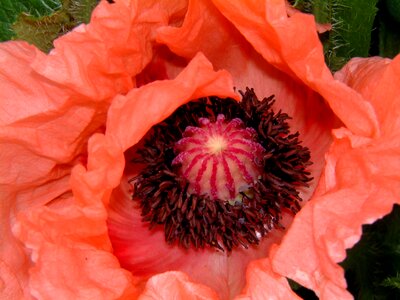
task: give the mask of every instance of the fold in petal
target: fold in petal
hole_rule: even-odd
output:
[[[123,152],[141,138],[145,131],[137,129],[150,127],[166,116],[164,111],[153,111],[151,118],[140,118],[144,112],[137,109],[161,106],[174,110],[173,105],[178,106],[191,99],[210,94],[217,94],[225,97],[234,96],[231,78],[226,72],[214,72],[210,64],[203,56],[199,54],[175,80],[156,82],[131,91],[126,97],[118,96],[111,106],[109,112],[109,121],[106,133],[93,135],[89,142],[87,169],[82,166],[75,167],[72,173],[71,182],[73,197],[67,196],[62,206],[54,204],[54,208],[40,207],[18,217],[19,225],[16,230],[19,237],[32,252],[32,259],[35,263],[30,272],[30,289],[37,298],[51,298],[55,291],[62,298],[86,297],[93,299],[135,298],[139,289],[134,283],[136,279],[127,271],[120,268],[116,257],[111,252],[106,223],[107,214],[106,207],[112,190],[119,185],[125,162]],[[122,121],[125,117],[127,122],[123,128],[113,123]],[[170,97],[165,97],[167,90]],[[59,261],[65,262],[60,266]]]
[[[86,25],[81,25],[72,32],[54,41],[55,48],[48,55],[34,61],[33,66],[36,72],[44,76],[48,79],[70,89],[81,97],[86,96],[92,101],[110,98],[119,93],[125,93],[135,85],[133,76],[139,73],[151,59],[153,53],[152,46],[152,36],[157,27],[165,25],[178,15],[182,14],[186,7],[185,1],[176,0],[172,1],[135,1],[121,0],[111,4],[104,1],[93,11],[90,24]]]
[[[225,98],[225,97],[238,98],[238,95],[233,91],[231,75],[225,71],[214,72],[212,66],[202,54],[198,54],[182,72],[172,81],[157,81],[130,92],[126,97],[122,96],[114,100],[109,112],[109,117],[107,123],[107,132],[115,138],[115,142],[119,144],[125,150],[139,142],[139,141],[152,126],[162,121],[175,111],[177,108],[190,100],[213,95]],[[227,91],[226,86],[232,86],[231,91]]]
[[[346,290],[346,283],[343,269],[336,264],[346,258],[346,249],[353,246],[359,239],[362,233],[361,224],[369,224],[389,213],[394,203],[400,203],[400,177],[397,171],[400,167],[400,136],[398,131],[399,117],[399,96],[394,91],[393,83],[400,80],[400,60],[398,56],[392,62],[380,58],[354,59],[335,76],[355,88],[365,97],[364,101],[372,104],[376,110],[377,117],[382,120],[380,129],[382,134],[379,138],[374,139],[357,136],[345,127],[334,131],[334,141],[326,156],[327,163],[315,195],[297,216],[279,248],[272,256],[274,270],[297,281],[303,285],[316,291],[321,299],[351,299],[352,297]],[[301,253],[294,251],[294,249],[302,249]],[[392,121],[388,124],[383,118]],[[386,88],[388,93],[383,92]]]
[[[379,125],[383,135],[388,135],[397,134],[400,128],[400,97],[399,93],[400,79],[400,62],[399,64],[400,56],[397,56],[391,64],[391,60],[378,57],[374,57],[369,59],[355,58],[349,61],[343,69],[335,74],[335,78],[344,82],[349,86],[358,91],[366,100],[372,104],[379,120]]]
[[[171,299],[182,300],[195,300],[218,299],[218,298],[215,292],[203,285],[193,283],[188,280],[188,276],[183,273],[177,272],[168,272],[152,277],[147,283],[145,289],[138,299],[141,300],[167,300]]]
[[[323,100],[310,86],[306,85],[290,72],[291,76],[276,69],[279,65],[269,57],[267,61],[256,51],[248,41],[249,36],[247,33],[242,35],[218,10],[212,2],[201,0],[197,1],[189,1],[188,11],[181,27],[162,27],[157,30],[157,41],[168,46],[175,54],[191,59],[200,50],[212,63],[215,68],[228,70],[232,75],[235,86],[238,90],[243,90],[247,87],[252,87],[260,98],[275,95],[276,99],[274,106],[275,111],[281,110],[290,115],[294,120],[290,122],[293,131],[300,131],[302,143],[311,150],[313,163],[311,171],[316,183],[324,164],[324,154],[331,141],[330,130],[340,123]],[[316,36],[310,48],[319,56],[320,68],[324,67],[322,49]],[[265,8],[256,4],[253,8],[244,8],[236,13],[246,16],[245,12],[250,13],[251,9],[258,11]],[[276,48],[275,43],[267,44],[270,51],[282,51]],[[283,19],[287,18],[285,9],[275,11],[284,14]],[[308,54],[303,52],[304,56],[303,61],[307,63]],[[306,190],[303,199],[307,199],[310,194]],[[327,76],[327,81],[335,82],[331,76]],[[303,24],[298,30],[304,29],[307,24]],[[310,27],[309,34],[316,35]],[[291,41],[285,41],[290,47]],[[275,29],[283,31],[284,27]],[[282,6],[286,7],[283,1]]]
[[[135,174],[135,170],[129,170],[129,164],[119,187],[113,191],[109,214],[108,227],[115,253],[125,268],[132,271],[134,275],[141,276],[145,279],[152,275],[169,270],[179,270],[187,272],[195,280],[208,286],[215,288],[222,299],[231,297],[239,292],[243,283],[244,269],[251,258],[258,257],[259,253],[250,251],[239,251],[231,256],[211,250],[189,252],[177,247],[172,247],[166,244],[163,233],[159,231],[149,231],[146,224],[141,221],[140,210],[130,198],[128,179]],[[217,95],[221,97],[237,97],[233,90],[231,78],[223,71],[212,73],[211,66],[204,56],[199,53],[183,72],[173,81],[158,81],[133,90],[125,96],[115,100],[109,110],[109,119],[106,134],[124,149],[137,143],[150,128],[165,118],[179,106],[191,99],[195,99],[207,95]],[[266,245],[260,249],[266,249]]]
[[[373,136],[379,134],[378,125],[374,111],[369,103],[364,101],[360,96],[348,87],[336,81],[332,80],[332,76],[324,61],[322,46],[318,38],[314,17],[300,12],[288,17],[284,0],[278,1],[268,0],[261,4],[257,2],[231,1],[216,0],[213,1],[223,15],[232,22],[235,26],[260,54],[270,63],[282,71],[297,78],[320,94],[327,101],[334,112],[351,131],[357,134],[368,136]],[[350,108],[352,112],[351,116],[347,113]]]
[[[235,298],[236,300],[265,299],[298,299],[298,300],[302,299],[295,294],[291,289],[286,278],[274,273],[272,270],[271,265],[268,259],[253,261],[249,266],[247,273],[247,280],[248,284],[244,290],[244,294],[239,296]]]
[[[80,211],[62,210],[58,213],[49,213],[43,205],[58,208],[69,205],[76,200],[71,197],[70,175],[72,167],[80,162],[86,163],[87,140],[93,133],[103,131],[110,99],[118,92],[125,93],[134,86],[133,76],[140,72],[151,56],[151,34],[157,27],[173,21],[169,19],[181,14],[187,5],[181,1],[145,2],[151,14],[147,16],[130,1],[119,1],[110,9],[110,4],[105,1],[95,10],[92,25],[80,27],[57,40],[50,56],[23,42],[8,42],[0,45],[2,68],[0,72],[0,97],[1,101],[0,118],[0,139],[2,144],[0,150],[0,188],[8,204],[0,206],[1,220],[1,232],[0,255],[6,258],[7,266],[0,276],[10,276],[0,279],[10,282],[9,290],[14,289],[11,285],[17,278],[25,296],[33,292],[36,296],[53,298],[52,294],[55,290],[43,280],[49,270],[44,262],[52,259],[52,253],[41,248],[48,236],[46,230],[51,231],[52,239],[64,231],[64,226],[71,226],[65,214],[71,213],[71,219],[83,226],[80,220]],[[95,235],[88,241],[108,251],[99,255],[98,264],[108,261],[120,274],[109,274],[120,283],[108,288],[110,294],[123,295],[133,279],[126,271],[119,269],[118,260],[109,254],[111,250],[105,226],[105,211],[98,210],[93,212],[103,225],[92,231],[99,223],[88,222],[88,231],[83,236]],[[90,275],[92,283],[85,286],[82,279],[82,293],[91,289],[100,289],[97,283],[102,280],[107,281],[106,277],[95,273]],[[32,269],[31,292],[28,286],[29,252],[25,245],[35,249],[33,257],[36,264]],[[60,218],[60,225],[50,229],[46,224]],[[88,247],[80,252],[80,258],[95,249]],[[70,245],[74,238],[66,241],[61,239],[55,244]],[[17,233],[27,244],[23,245],[13,237]],[[63,260],[62,254],[65,249],[60,251],[59,262]],[[60,281],[55,287],[62,289]],[[35,212],[41,216],[35,218]],[[32,237],[28,232],[32,228]],[[60,290],[60,294],[67,295]]]
[[[250,261],[266,256],[270,245],[279,241],[284,233],[283,231],[275,231],[270,233],[267,239],[263,240],[259,246],[248,249],[237,249],[229,255],[211,249],[195,250],[186,251],[180,247],[172,246],[165,243],[164,231],[160,228],[149,230],[148,225],[142,221],[140,207],[131,199],[128,180],[137,174],[137,170],[128,164],[120,186],[112,192],[109,214],[108,226],[115,255],[120,259],[122,267],[130,271],[136,276],[141,276],[144,280],[157,273],[169,271],[182,271],[189,275],[191,280],[205,285],[216,291],[220,299],[231,299],[240,292],[244,286],[246,278],[246,268]],[[291,216],[286,216],[284,226],[290,224]]]

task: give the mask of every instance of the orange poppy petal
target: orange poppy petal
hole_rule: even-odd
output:
[[[95,216],[93,206],[91,216],[86,215],[84,210],[74,205],[72,198],[65,198],[62,205],[52,209],[44,207],[32,211],[28,214],[19,217],[19,224],[16,231],[19,237],[32,252],[31,258],[34,265],[30,268],[30,278],[29,282],[30,292],[33,296],[42,299],[54,299],[54,295],[62,299],[86,298],[91,299],[114,299],[126,297],[134,297],[137,293],[132,284],[133,279],[130,273],[119,268],[118,260],[110,253],[110,247],[106,233],[106,229],[99,212]]]
[[[148,280],[145,289],[138,299],[141,300],[167,300],[171,299],[182,300],[195,300],[218,299],[218,297],[215,292],[205,286],[191,282],[186,274],[179,272],[168,272],[154,276]]]
[[[132,76],[141,71],[145,63],[151,56],[151,43],[148,35],[130,34],[130,30],[150,33],[155,28],[168,22],[168,18],[182,13],[186,5],[180,1],[166,1],[161,7],[159,1],[146,2],[150,11],[155,14],[143,18],[136,26],[127,26],[143,12],[134,10],[134,3],[119,1],[112,10],[108,9],[109,4],[105,1],[95,10],[92,24],[88,27],[83,26],[57,40],[55,50],[48,56],[24,42],[7,42],[0,45],[2,68],[0,72],[0,96],[1,101],[0,118],[0,137],[2,145],[0,149],[0,182],[2,186],[2,199],[7,199],[6,205],[0,206],[1,220],[1,232],[0,255],[5,258],[7,266],[1,276],[10,276],[2,279],[9,283],[8,290],[17,289],[14,278],[18,279],[19,287],[28,295],[28,277],[29,259],[23,246],[14,236],[17,221],[29,223],[28,211],[46,204],[57,208],[62,203],[68,203],[69,179],[72,166],[84,159],[87,138],[104,126],[109,99],[119,92],[125,92],[133,86]],[[22,236],[30,228],[22,226],[18,230]],[[127,40],[132,47],[126,50]],[[113,263],[118,267],[118,262],[113,257]],[[39,259],[45,261],[48,253]],[[147,22],[149,18],[156,22]],[[102,230],[106,234],[106,226]]]
[[[232,75],[235,86],[239,89],[244,89],[248,86],[253,87],[260,98],[274,94],[276,97],[276,102],[273,108],[277,111],[281,109],[293,118],[291,124],[293,132],[299,130],[303,144],[311,149],[313,163],[311,171],[316,183],[324,164],[324,154],[331,141],[330,129],[337,123],[336,117],[323,101],[323,99],[307,85],[302,82],[275,68],[275,61],[270,59],[267,61],[254,50],[247,40],[247,35],[242,36],[240,32],[220,13],[211,2],[199,0],[201,1],[189,1],[188,11],[181,27],[161,27],[157,32],[157,41],[166,45],[176,54],[190,59],[200,50],[212,63],[215,68],[228,70]],[[316,42],[311,46],[315,46],[314,52],[320,51],[320,62],[324,66],[321,45]],[[269,51],[276,51],[271,43]],[[308,195],[306,191],[303,199],[307,199]],[[332,75],[328,79],[333,82]],[[257,6],[256,11],[261,8]]]
[[[249,266],[247,273],[247,281],[248,283],[242,294],[235,298],[235,300],[256,299],[264,300],[271,299],[288,299],[286,300],[295,299],[302,299],[295,294],[291,289],[286,278],[274,273],[272,270],[270,262],[268,259],[263,259],[261,260],[253,261]]]
[[[24,295],[23,290],[20,284],[17,276],[15,272],[15,270],[12,270],[7,263],[1,260],[0,261],[0,296],[1,294],[4,299],[23,299]]]
[[[214,72],[212,66],[204,56],[200,52],[179,75],[172,81],[157,81],[149,84],[138,89],[133,90],[125,97],[121,96],[114,100],[109,112],[109,116],[107,124],[107,133],[110,133],[122,147],[125,150],[138,142],[152,126],[162,121],[172,113],[180,106],[192,99],[195,99],[211,95],[226,97],[239,98],[233,89],[231,76],[225,71]],[[231,86],[231,90],[227,90],[227,86]]]
[[[68,143],[74,144],[74,140],[68,140],[68,135],[63,146],[61,142],[51,138],[51,134],[47,141],[54,149],[46,148],[45,135],[53,130],[55,125],[66,124],[67,120],[59,120],[56,115],[51,112],[57,109],[65,100],[64,92],[41,81],[39,77],[31,72],[30,63],[39,54],[38,50],[24,42],[8,42],[0,44],[0,59],[3,67],[0,71],[0,139],[1,143],[0,152],[0,186],[2,203],[0,207],[0,255],[3,266],[0,279],[7,284],[2,287],[5,293],[21,293],[28,295],[27,287],[29,260],[25,255],[23,246],[13,234],[16,215],[20,212],[32,207],[43,205],[66,190],[68,165],[62,165],[57,167],[53,157],[60,161],[71,156],[71,148]],[[54,124],[42,124],[45,119],[52,120]],[[33,119],[34,115],[39,115],[39,119]],[[74,133],[74,126],[70,129]],[[54,98],[48,96],[53,94]]]
[[[120,186],[113,191],[109,211],[108,226],[115,254],[121,261],[122,267],[131,271],[136,276],[141,276],[145,279],[154,274],[173,270],[187,273],[193,281],[206,285],[215,290],[221,299],[231,298],[238,294],[245,285],[246,277],[246,269],[249,262],[255,259],[265,257],[271,244],[279,241],[284,233],[283,231],[274,231],[257,247],[247,249],[236,249],[229,256],[211,249],[185,251],[183,248],[169,245],[165,243],[164,231],[160,228],[149,230],[148,225],[141,220],[140,210],[131,199],[129,189],[128,180],[138,173],[134,168],[129,169],[129,163]],[[284,215],[283,226],[290,224],[291,218]]]
[[[70,89],[81,97],[86,96],[92,101],[97,101],[106,98],[110,98],[119,93],[125,93],[135,85],[133,76],[139,73],[152,58],[152,36],[157,27],[167,24],[170,20],[183,12],[186,6],[185,1],[132,1],[122,0],[111,4],[105,1],[101,2],[92,13],[91,22],[87,25],[81,25],[72,32],[54,41],[55,48],[46,56],[36,59],[32,64],[35,71],[44,76],[49,80]]]
[[[322,47],[317,35],[314,17],[306,14],[298,13],[288,17],[284,0],[279,1],[271,0],[265,1],[262,6],[257,2],[230,1],[214,0],[215,4],[225,17],[231,21],[235,26],[260,54],[272,65],[288,74],[296,77],[323,96],[335,113],[349,129],[358,134],[368,136],[379,134],[376,117],[371,106],[367,103],[355,92],[338,81],[334,81],[330,72],[324,62]],[[352,112],[351,116],[347,113],[350,109]]]
[[[397,133],[400,128],[400,120],[398,117],[400,114],[400,103],[398,89],[400,85],[400,62],[400,56],[397,56],[393,61],[377,57],[367,59],[355,58],[349,61],[344,68],[335,74],[335,78],[344,82],[351,87],[359,92],[366,100],[372,104],[376,112],[381,130],[383,135]]]
[[[353,59],[336,77],[345,80],[361,92],[376,109],[378,118],[385,117],[393,121],[389,124],[382,119],[381,128],[382,135],[375,139],[366,138],[355,135],[346,128],[334,130],[335,140],[326,156],[327,164],[315,196],[303,209],[296,218],[273,258],[273,268],[282,275],[290,277],[309,288],[313,288],[322,299],[350,299],[351,295],[346,290],[346,283],[343,269],[336,264],[346,258],[346,249],[353,246],[361,236],[361,225],[371,223],[389,213],[394,203],[400,203],[400,177],[397,171],[400,167],[400,137],[398,133],[399,105],[398,93],[393,92],[393,82],[398,82],[400,78],[400,60],[397,58],[389,63],[385,60],[374,58],[368,59]],[[390,111],[383,107],[380,101],[385,102]],[[303,254],[293,251],[301,248]],[[384,93],[384,88],[388,88],[388,94]],[[370,82],[368,74],[372,77]],[[384,94],[384,99],[380,98]]]
[[[207,95],[234,96],[231,79],[227,72],[214,72],[210,64],[202,55],[198,55],[175,80],[156,82],[131,91],[126,97],[118,96],[109,111],[109,123],[105,135],[99,134],[92,136],[89,142],[87,170],[82,166],[76,166],[72,173],[71,182],[73,197],[67,195],[62,200],[62,205],[57,201],[49,207],[39,207],[19,216],[18,236],[32,252],[32,258],[34,265],[30,270],[30,287],[33,294],[42,298],[50,297],[56,292],[60,297],[75,298],[85,295],[94,299],[103,297],[107,298],[132,297],[137,294],[137,289],[133,288],[134,279],[128,271],[120,268],[116,257],[112,255],[106,224],[107,212],[104,206],[108,202],[112,189],[119,185],[124,165],[123,148],[132,146],[146,132],[138,129],[142,126],[146,129],[166,116],[164,111],[154,110],[150,118],[143,119],[138,107],[146,108],[159,105],[172,109],[191,99]],[[124,129],[113,123],[124,119],[128,122]],[[128,120],[126,113],[133,111],[133,115]]]
[[[329,130],[333,127],[335,120],[330,110],[326,108],[320,97],[306,86],[297,82],[285,74],[275,69],[256,54],[244,39],[238,33],[215,9],[211,4],[204,1],[192,1],[189,5],[189,10],[181,28],[165,27],[158,31],[158,41],[167,44],[171,50],[178,54],[189,58],[199,51],[203,51],[207,57],[218,67],[226,67],[234,76],[234,82],[246,82],[250,86],[255,85],[270,93],[277,93],[278,106],[294,116],[293,128],[302,130],[305,142],[313,151],[313,159],[315,163],[312,168],[313,174],[317,179],[324,163],[324,154],[330,142]],[[115,232],[113,242],[117,256],[121,258],[124,267],[137,273],[151,274],[157,271],[176,270],[183,270],[189,273],[193,279],[213,287],[217,290],[222,298],[237,294],[237,287],[243,286],[244,278],[238,274],[242,273],[249,260],[244,258],[240,255],[234,255],[227,261],[220,255],[204,255],[197,252],[195,258],[163,245],[163,236],[162,232],[149,233],[140,220],[140,212],[133,208],[129,198],[129,193],[125,192],[114,192],[115,201],[111,203],[111,214],[109,226]],[[227,269],[236,271],[224,272],[213,269],[213,272],[203,272],[201,268],[196,269],[196,260],[211,269],[213,265],[227,265]],[[254,255],[253,259],[264,256],[268,247],[259,248],[258,254]],[[209,35],[211,28],[215,42],[209,43]],[[312,193],[311,189],[304,194],[304,200]],[[271,235],[267,241],[271,242],[275,239]],[[117,203],[118,197],[126,200]],[[150,253],[146,250],[150,247],[154,250]],[[168,254],[168,259],[164,258]],[[245,51],[249,50],[250,54]]]

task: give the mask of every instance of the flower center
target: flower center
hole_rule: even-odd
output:
[[[189,183],[188,192],[198,195],[208,195],[212,200],[220,199],[232,203],[236,200],[240,200],[240,193],[248,190],[255,182],[262,172],[262,157],[265,150],[256,140],[257,134],[255,130],[251,128],[245,128],[244,122],[237,118],[227,122],[224,115],[218,114],[216,122],[212,122],[207,118],[199,118],[199,127],[188,126],[183,133],[183,138],[178,141],[175,146],[175,150],[178,154],[172,162],[172,165],[180,165],[180,173]]]
[[[298,132],[291,134],[287,120],[289,116],[281,111],[274,113],[272,109],[273,96],[259,100],[251,88],[242,93],[242,101],[212,97],[197,100],[180,107],[166,120],[152,128],[138,152],[138,156],[135,161],[141,164],[142,169],[138,175],[130,180],[133,186],[132,198],[140,203],[143,221],[149,223],[150,229],[156,226],[163,226],[167,243],[180,245],[186,248],[202,248],[207,246],[229,251],[240,245],[246,248],[252,244],[258,244],[261,238],[274,228],[282,228],[280,222],[282,211],[287,210],[296,213],[300,208],[299,188],[307,187],[312,178],[306,168],[311,164],[309,150],[301,145]]]

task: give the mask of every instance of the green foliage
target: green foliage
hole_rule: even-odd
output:
[[[20,0],[16,2],[10,2],[13,0],[0,0],[0,2],[8,3],[8,6],[1,7],[0,12],[0,28],[0,40],[16,39],[23,40],[35,45],[40,49],[46,52],[53,47],[52,43],[54,39],[82,23],[89,23],[91,12],[98,3],[98,0],[63,0],[60,2],[54,2],[58,0],[36,0],[26,1]],[[29,6],[25,5],[19,5],[19,1],[26,3],[30,3]]]
[[[379,53],[375,53],[381,55],[380,56],[392,58],[397,55],[400,51],[400,0],[384,0],[380,4],[379,9],[380,9],[378,19],[376,23],[379,25]]]
[[[400,206],[395,205],[391,214],[371,225],[364,225],[362,239],[351,249],[347,251],[347,259],[341,264],[346,271],[346,277],[348,284],[349,291],[354,295],[356,299],[372,299],[376,300],[393,299],[400,299],[400,278],[399,274],[400,268]]]
[[[385,0],[386,6],[390,14],[393,18],[396,21],[400,23],[400,1],[398,0]]]
[[[399,290],[400,293],[400,274],[395,275],[397,276],[387,278],[383,281],[382,286],[389,287]]]
[[[342,67],[344,63],[348,61],[352,57],[367,57],[369,53],[373,24],[377,11],[376,7],[378,0],[334,0],[332,6],[332,22],[333,30],[331,31],[330,40],[326,48],[328,63],[334,70]]]
[[[379,55],[383,57],[387,57],[392,58],[397,55],[400,51],[400,24],[396,24],[393,20],[387,19],[380,19],[379,36]]]
[[[292,2],[295,7],[303,11],[313,13],[318,23],[330,23],[333,29],[321,36],[324,46],[325,55],[327,63],[333,71],[340,69],[351,57],[359,56],[360,57],[367,57],[369,53],[373,24],[377,11],[376,7],[378,0],[298,0]]]
[[[68,12],[71,16],[75,23],[79,24],[82,23],[87,23],[90,21],[90,17],[93,9],[98,4],[99,0],[64,0],[64,6]]]
[[[39,17],[49,15],[61,8],[61,2],[57,0],[34,0],[30,1],[22,0],[0,0],[0,41],[5,41],[11,39],[14,35],[11,26],[15,21],[20,14],[23,13],[28,14],[34,17]]]
[[[289,284],[292,290],[299,296],[303,299],[310,300],[318,300],[318,298],[316,295],[313,291],[306,288],[295,281],[288,278],[287,279]]]

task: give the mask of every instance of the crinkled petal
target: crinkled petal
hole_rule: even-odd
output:
[[[114,273],[110,271],[109,279],[103,275],[94,273],[89,281],[82,280],[82,294],[96,288],[101,295],[100,282],[115,279],[119,284],[107,288],[107,295],[121,295],[130,294],[131,274],[119,268],[118,260],[110,254],[111,249],[105,224],[106,211],[87,207],[84,215],[91,213],[97,221],[89,220],[87,224],[79,223],[81,210],[62,210],[58,213],[47,211],[46,205],[59,209],[72,203],[85,204],[71,197],[70,175],[72,167],[79,163],[86,163],[87,140],[95,132],[104,131],[107,110],[111,100],[118,92],[125,93],[134,86],[134,76],[142,70],[151,57],[152,32],[158,27],[170,23],[169,19],[181,14],[187,4],[181,1],[147,1],[144,5],[149,14],[144,13],[141,6],[131,1],[119,1],[110,9],[110,4],[104,1],[95,10],[91,25],[80,27],[55,41],[55,49],[48,56],[24,42],[8,42],[0,45],[2,69],[0,73],[0,126],[0,163],[2,167],[0,174],[0,188],[7,204],[0,207],[1,219],[1,233],[0,254],[7,264],[1,276],[9,276],[9,290],[16,290],[15,277],[25,295],[33,294],[53,298],[57,289],[46,285],[47,260],[51,261],[54,254],[41,246],[48,244],[49,235],[57,237],[75,222],[68,222],[68,212],[71,219],[89,230],[83,234],[78,230],[75,234],[91,245],[86,249],[73,252],[74,247],[66,249],[61,247],[73,244],[74,238],[50,243],[49,248],[55,243],[60,254],[64,253],[74,261],[74,256],[67,253],[75,253],[81,257],[95,250],[98,265],[105,264],[114,268]],[[31,269],[30,292],[28,288],[29,247],[35,250],[32,255],[36,264]],[[59,218],[59,224],[51,229],[45,224]],[[58,281],[67,272],[60,269]],[[15,239],[14,234],[18,234],[25,245]],[[60,280],[55,286],[62,289]],[[66,295],[67,286],[60,294]],[[94,246],[101,246],[97,251]],[[59,255],[59,262],[64,261]]]
[[[284,0],[268,0],[263,3],[256,2],[232,1],[215,0],[214,3],[225,17],[232,22],[235,26],[260,54],[271,64],[282,71],[299,79],[305,84],[319,93],[329,104],[332,109],[345,125],[355,133],[367,136],[373,136],[379,134],[376,116],[372,107],[368,102],[363,101],[362,97],[351,89],[338,81],[334,81],[330,72],[324,62],[322,47],[317,35],[315,22],[313,16],[298,12],[288,17]],[[347,114],[351,108],[352,114]]]
[[[244,300],[257,299],[262,300],[279,299],[283,300],[298,299],[302,299],[295,294],[291,289],[286,278],[274,273],[271,267],[270,261],[267,259],[262,259],[250,263],[247,273],[247,285],[243,292],[245,293],[234,298],[237,300]]]
[[[370,59],[355,58],[349,61],[344,68],[335,74],[335,78],[344,82],[349,86],[358,91],[366,100],[372,104],[379,120],[379,125],[383,135],[389,135],[396,133],[400,130],[400,99],[399,91],[400,81],[400,56],[397,56],[391,64],[391,60],[378,57],[368,58]]]
[[[398,93],[393,92],[393,82],[400,80],[400,60],[397,58],[390,62],[382,59],[372,58],[368,59],[354,59],[336,77],[346,81],[365,97],[364,101],[372,104],[376,110],[378,118],[385,117],[392,121],[389,125],[382,118],[381,128],[382,135],[375,139],[358,136],[344,127],[334,131],[334,141],[326,156],[326,166],[315,195],[297,216],[279,248],[272,257],[274,270],[297,281],[307,287],[315,290],[321,299],[351,299],[352,297],[346,290],[346,283],[343,269],[337,264],[345,259],[347,249],[353,246],[359,239],[362,233],[361,224],[369,224],[389,213],[394,203],[400,203],[400,177],[397,171],[400,167],[400,134],[398,133],[399,103]],[[389,89],[387,94],[383,92],[385,88]],[[377,99],[384,94],[384,99]],[[301,248],[302,252],[294,251]],[[368,73],[372,78],[370,82]]]
[[[166,116],[165,110],[154,110],[149,118],[140,118],[147,108],[161,106],[171,109],[191,99],[211,94],[216,94],[227,97],[234,96],[231,78],[227,72],[214,72],[210,64],[203,56],[199,54],[175,80],[156,82],[131,91],[126,97],[120,96],[113,102],[109,111],[109,121],[106,133],[93,135],[89,141],[88,150],[87,170],[82,166],[75,167],[70,179],[73,194],[62,199],[63,205],[54,204],[52,208],[42,207],[20,216],[17,231],[19,237],[32,252],[32,259],[35,263],[30,272],[30,287],[33,294],[39,298],[50,299],[56,294],[65,299],[76,298],[102,299],[129,298],[135,297],[138,291],[134,283],[136,279],[127,271],[120,268],[117,258],[111,254],[111,246],[108,236],[106,221],[107,215],[106,207],[112,190],[119,185],[124,167],[124,150],[134,145],[146,131],[137,129],[150,127]],[[113,123],[124,119],[128,122],[123,129]],[[129,119],[126,114],[132,112]],[[165,97],[167,91],[171,94]],[[60,266],[62,259],[64,263]]]
[[[276,93],[277,99],[276,110],[281,108],[294,117],[293,126],[295,130],[300,130],[304,144],[312,150],[314,166],[310,167],[316,183],[324,163],[324,154],[331,141],[330,132],[336,119],[321,97],[310,88],[273,67],[258,54],[245,39],[216,9],[213,4],[205,1],[191,1],[185,20],[181,27],[163,27],[158,30],[157,41],[167,45],[175,53],[189,59],[195,56],[199,50],[218,68],[226,68],[233,76],[235,84],[242,88],[246,86],[254,87],[261,97]],[[235,295],[245,284],[244,270],[250,260],[265,256],[269,245],[274,241],[278,241],[282,233],[272,233],[261,247],[247,251],[237,251],[228,258],[222,253],[196,253],[192,256],[163,244],[164,238],[162,232],[151,232],[142,224],[139,211],[132,204],[126,188],[121,191],[114,191],[111,207],[109,228],[112,228],[113,243],[116,254],[120,259],[124,267],[137,274],[153,274],[158,271],[177,270],[188,272],[193,279],[213,287],[222,298]],[[116,120],[121,132],[130,122],[118,114]],[[302,192],[303,198],[307,199],[313,192],[313,188]],[[125,182],[136,174],[127,173]],[[141,120],[152,116],[138,116]],[[213,271],[204,273],[204,267]],[[136,129],[147,131],[148,127]],[[212,32],[212,43],[210,43],[210,32]],[[150,246],[154,251],[146,251]]]
[[[152,56],[153,33],[157,27],[167,24],[171,19],[183,12],[186,6],[185,1],[176,0],[172,1],[135,1],[121,0],[111,4],[104,0],[93,12],[90,24],[86,25],[81,25],[72,32],[54,42],[55,48],[48,55],[34,61],[33,66],[36,71],[50,80],[70,89],[79,95],[88,97],[91,101],[97,101],[106,98],[110,98],[119,93],[125,93],[134,86],[133,76],[140,72],[150,60]]]
[[[214,72],[212,66],[202,54],[198,54],[191,62],[185,70],[172,81],[157,81],[130,92],[126,97],[122,96],[114,100],[113,104],[109,111],[109,116],[107,124],[107,132],[115,138],[115,142],[120,144],[124,151],[138,142],[152,126],[162,121],[175,111],[177,108],[190,100],[212,95],[216,96],[237,98],[239,96],[232,90],[227,92],[226,86],[232,86],[232,80],[230,75],[225,71]]]
[[[205,286],[191,282],[186,274],[179,272],[167,272],[165,273],[154,276],[148,280],[145,289],[138,299],[141,300],[167,300],[171,299],[182,300],[195,300],[218,299],[217,294],[209,288]]]
[[[215,68],[228,70],[232,75],[236,88],[244,90],[247,86],[254,88],[256,93],[260,97],[266,97],[272,94],[276,95],[275,111],[282,110],[293,118],[291,124],[293,132],[299,130],[303,143],[311,150],[313,163],[311,171],[316,183],[324,164],[324,154],[331,141],[330,131],[338,122],[335,116],[320,96],[312,89],[312,85],[308,86],[296,78],[278,70],[276,62],[269,57],[265,60],[249,43],[247,34],[242,35],[235,27],[235,22],[230,23],[210,1],[189,1],[188,11],[181,27],[161,27],[157,32],[157,41],[166,45],[176,54],[190,59],[200,50],[212,63]],[[315,42],[309,48],[316,47],[312,51],[319,53],[321,66],[326,68],[323,61],[322,48],[315,38]],[[283,51],[276,48],[276,43],[270,43],[268,51]],[[237,12],[245,15],[246,10],[250,15],[250,10],[245,8]],[[290,43],[302,48],[301,41],[295,43],[293,39]],[[303,52],[303,61],[307,61],[308,53]],[[334,82],[332,76],[328,76],[326,80]],[[307,199],[308,195],[306,191],[303,199]],[[256,5],[256,11],[262,9]],[[306,29],[303,25],[298,30]],[[285,27],[277,29],[283,31]]]
[[[160,228],[149,230],[148,224],[143,223],[139,207],[132,201],[130,196],[128,180],[138,173],[133,167],[132,170],[125,170],[125,175],[122,179],[120,187],[113,191],[110,207],[108,224],[115,255],[119,258],[123,267],[132,271],[133,275],[141,276],[145,279],[154,274],[173,270],[187,273],[193,281],[206,285],[215,290],[221,299],[227,299],[232,298],[239,293],[246,283],[246,269],[249,262],[267,255],[270,245],[279,241],[282,237],[284,231],[274,231],[257,247],[252,247],[248,249],[236,249],[229,255],[210,249],[185,251],[182,247],[171,246],[165,243],[164,231]],[[291,218],[285,215],[284,226],[289,225]]]
[[[212,250],[189,253],[180,248],[168,246],[165,242],[163,233],[159,231],[149,231],[145,224],[141,221],[140,210],[134,206],[128,191],[128,178],[124,177],[119,188],[114,190],[110,207],[108,226],[116,256],[120,258],[122,265],[136,275],[147,277],[168,270],[181,270],[189,273],[193,279],[209,286],[219,288],[218,293],[226,299],[231,291],[235,293],[240,291],[243,273],[235,273],[235,266],[230,272],[227,255]],[[112,105],[109,112],[109,121],[106,134],[110,137],[125,150],[139,141],[151,126],[155,125],[166,117],[179,106],[191,99],[195,99],[208,95],[217,95],[221,97],[237,97],[233,90],[232,82],[228,73],[223,71],[213,72],[211,66],[202,54],[199,54],[175,80],[163,81],[158,81],[133,90],[125,97],[120,96]],[[253,256],[252,252],[248,252],[247,258],[243,260],[242,270]],[[231,273],[232,280],[227,283],[226,279],[226,273]],[[134,175],[125,170],[127,176]],[[244,258],[244,254],[235,253]],[[165,109],[152,109],[162,107]]]
[[[27,300],[29,293],[24,287],[26,286],[28,279],[28,275],[26,271],[29,266],[29,261],[25,256],[24,251],[22,246],[12,233],[10,221],[10,216],[12,216],[13,207],[13,203],[5,200],[12,198],[13,194],[0,190],[0,271],[0,295],[6,299],[22,299],[25,294]]]

